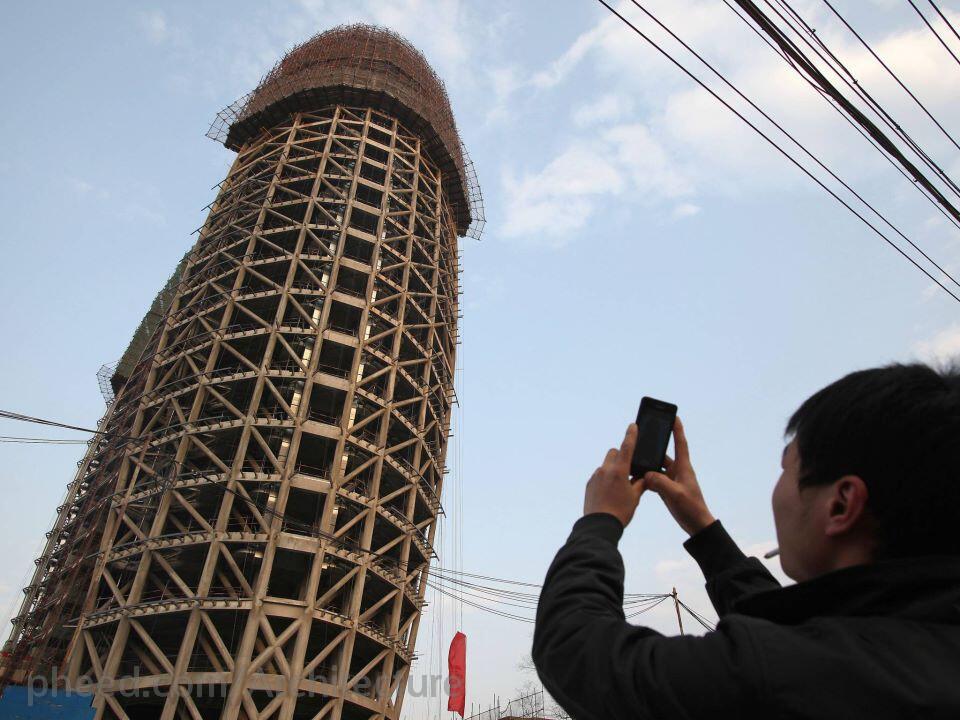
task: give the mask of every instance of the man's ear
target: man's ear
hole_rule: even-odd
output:
[[[849,532],[864,518],[869,494],[867,487],[863,479],[855,475],[848,475],[840,478],[833,485],[833,492],[829,500],[828,515],[825,532],[829,536],[838,536]]]

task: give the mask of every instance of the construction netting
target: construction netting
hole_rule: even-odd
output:
[[[460,138],[444,84],[421,53],[405,39],[393,31],[369,25],[356,24],[339,26],[318,34],[285,54],[253,91],[218,113],[207,135],[237,151],[244,143],[291,113],[339,103],[369,105],[392,115],[421,137],[426,151],[446,177],[455,177],[456,181],[445,184],[452,211],[460,234],[479,238],[484,224],[482,197],[474,168]]]

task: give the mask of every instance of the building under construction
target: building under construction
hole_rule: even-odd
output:
[[[57,673],[71,684],[90,682],[98,718],[142,718],[398,718],[412,661],[440,503],[453,392],[459,292],[458,236],[477,236],[483,220],[478,191],[442,83],[419,52],[391,31],[351,25],[323,32],[287,54],[249,95],[219,114],[210,135],[238,153],[195,244],[153,306],[112,377],[113,399],[67,493],[4,651],[3,683]]]

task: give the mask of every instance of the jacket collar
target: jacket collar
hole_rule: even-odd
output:
[[[733,604],[733,612],[787,624],[797,624],[818,616],[889,616],[954,624],[960,624],[960,556],[929,556],[883,561],[841,569],[800,583],[743,597]]]

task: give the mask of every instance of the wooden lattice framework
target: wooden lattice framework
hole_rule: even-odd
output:
[[[118,476],[91,588],[69,658],[71,680],[89,677],[97,684],[96,703],[103,717],[396,718],[412,656],[439,503],[452,395],[458,294],[456,233],[442,194],[441,178],[419,144],[396,120],[368,108],[335,107],[292,116],[245,147],[224,183],[158,338],[154,355],[141,364],[143,392],[118,398],[110,433],[131,438],[116,461]]]
[[[396,35],[376,28],[351,26],[324,33],[288,54],[276,67],[296,70],[295,82],[275,68],[244,103],[223,140],[239,153],[193,249],[164,293],[163,314],[136,345],[140,360],[114,379],[118,392],[68,491],[3,655],[3,681],[23,682],[61,665],[70,685],[90,684],[99,718],[398,718],[410,669],[440,506],[453,388],[459,298],[458,235],[476,233],[483,209],[454,127],[433,127],[450,113],[442,85],[416,51]],[[356,47],[352,87],[331,57]]]

